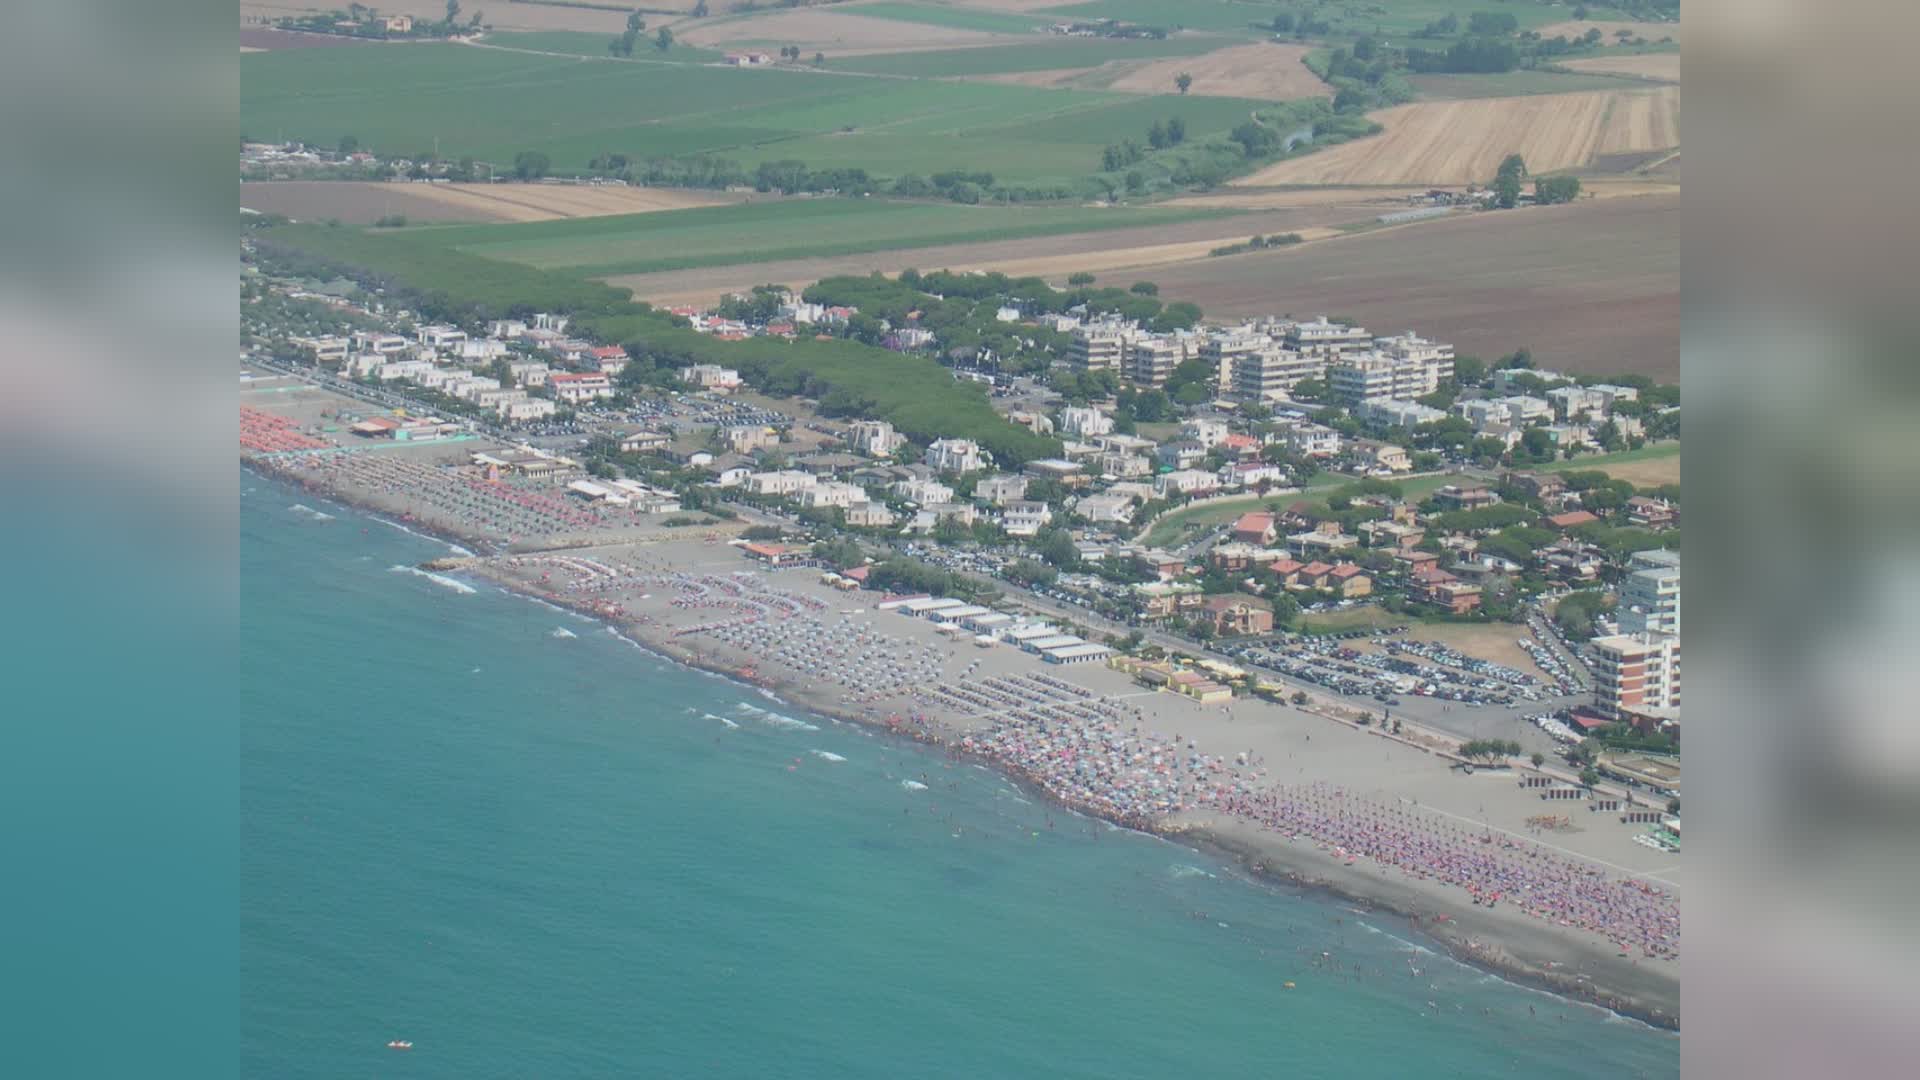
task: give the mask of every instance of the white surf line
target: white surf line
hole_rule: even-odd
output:
[[[1677,890],[1681,887],[1676,883],[1648,872],[1634,869],[1508,830],[1490,825],[1481,820],[1449,812],[1433,807],[1415,803],[1405,797],[1398,797],[1401,803],[1471,824],[1491,831],[1562,852],[1576,859],[1611,868],[1636,877],[1660,882]]]

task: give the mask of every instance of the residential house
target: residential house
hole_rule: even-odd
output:
[[[1089,437],[1110,434],[1114,429],[1115,420],[1097,407],[1070,407],[1062,411],[1059,430],[1068,435],[1080,437]]]
[[[795,469],[753,473],[746,478],[745,488],[753,494],[784,497],[792,497],[817,485],[820,480],[812,474]]]
[[[845,521],[848,526],[863,528],[882,528],[891,527],[897,520],[897,515],[883,504],[875,502],[867,502],[853,504],[847,508],[845,514]]]
[[[758,450],[776,447],[779,442],[779,433],[771,427],[763,425],[738,425],[727,427],[724,431],[725,444],[730,451],[737,454],[749,454]]]
[[[643,429],[628,431],[618,436],[619,449],[623,453],[657,453],[666,449],[671,443],[671,437],[663,433]]]
[[[1357,468],[1362,472],[1373,475],[1410,472],[1412,468],[1412,457],[1402,446],[1365,439],[1354,442],[1352,453]]]
[[[945,504],[953,501],[954,492],[951,487],[936,480],[916,478],[893,483],[889,489],[906,501],[925,507],[937,504]]]
[[[1073,506],[1073,511],[1076,516],[1094,524],[1123,524],[1131,522],[1135,506],[1133,499],[1124,495],[1110,493],[1081,497]]]
[[[1574,510],[1549,516],[1544,519],[1546,524],[1551,528],[1563,532],[1580,526],[1598,523],[1601,519],[1587,510]]]
[[[1449,484],[1436,489],[1431,497],[1438,508],[1445,511],[1474,510],[1500,502],[1499,496],[1483,485],[1466,486]]]
[[[800,491],[800,503],[807,508],[847,508],[870,501],[865,489],[855,484],[830,481],[820,481]]]
[[[1190,612],[1202,607],[1206,599],[1199,585],[1189,582],[1156,581],[1133,585],[1133,591],[1140,606],[1140,617],[1149,620],[1159,620]]]
[[[1677,523],[1678,509],[1666,500],[1636,495],[1627,500],[1628,519],[1634,525],[1657,529],[1670,527]]]
[[[1373,586],[1372,578],[1364,568],[1352,563],[1343,563],[1332,567],[1327,576],[1327,587],[1339,592],[1342,597],[1350,599],[1362,597],[1371,594]]]
[[[873,457],[890,457],[906,444],[906,438],[895,430],[890,422],[875,420],[859,420],[851,424],[846,436],[847,443],[855,450]]]
[[[1277,538],[1278,532],[1273,514],[1264,512],[1248,512],[1237,519],[1231,527],[1231,537],[1238,542],[1261,546],[1270,545]]]
[[[1213,627],[1215,634],[1219,637],[1268,634],[1273,631],[1274,619],[1271,605],[1263,599],[1239,593],[1207,597],[1203,604],[1203,611]]]
[[[1133,557],[1137,566],[1145,572],[1153,574],[1163,581],[1170,581],[1182,575],[1186,569],[1185,560],[1181,557],[1160,549],[1143,549],[1135,552]]]
[[[1220,485],[1219,478],[1213,473],[1198,470],[1182,469],[1156,476],[1154,483],[1157,495],[1164,498],[1175,495],[1199,495],[1217,491]]]
[[[1358,546],[1358,537],[1342,532],[1338,522],[1329,520],[1320,523],[1310,530],[1289,535],[1287,539],[1289,548],[1302,557],[1309,557],[1343,551]]]
[[[1175,469],[1189,469],[1207,457],[1209,446],[1197,440],[1178,440],[1161,444],[1155,452],[1156,459],[1164,466]]]
[[[1030,478],[1019,474],[998,473],[983,478],[977,482],[974,488],[974,498],[1002,508],[1010,502],[1025,498]]]
[[[966,473],[982,469],[991,461],[991,455],[987,453],[974,441],[962,439],[939,439],[929,445],[924,460],[934,469],[945,472]]]

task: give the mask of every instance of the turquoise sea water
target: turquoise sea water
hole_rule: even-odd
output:
[[[251,474],[243,474],[242,875],[243,1075],[258,1077],[1479,1077],[1677,1076],[1678,1038],[1496,979],[1420,948],[1394,921],[1243,881],[1215,859],[1045,808],[989,773],[765,699],[754,690],[660,661],[595,624],[478,583],[398,571],[447,549]]]

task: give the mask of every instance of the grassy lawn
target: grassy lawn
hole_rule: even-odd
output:
[[[1288,495],[1250,496],[1193,506],[1172,512],[1155,523],[1143,541],[1150,546],[1162,546],[1184,542],[1192,533],[1232,521],[1242,514],[1263,509],[1278,511],[1303,501],[1324,510],[1328,496],[1339,489],[1357,481],[1355,477],[1323,472],[1311,480],[1300,492]],[[1458,477],[1450,474],[1439,474],[1396,481],[1407,501],[1418,503],[1440,486],[1457,481]]]
[[[482,257],[597,276],[848,254],[951,243],[992,241],[1166,224],[1217,216],[1218,211],[1146,208],[1099,208],[1065,205],[997,207],[868,199],[821,198],[768,201],[721,207],[532,223],[423,228],[394,235],[397,242],[448,247]]]
[[[1302,632],[1325,633],[1359,629],[1376,630],[1418,624],[1421,620],[1413,616],[1393,613],[1375,604],[1362,604],[1351,608],[1330,612],[1304,614],[1298,619],[1297,626]]]
[[[673,61],[622,62],[427,43],[390,48],[286,50],[242,55],[242,130],[251,137],[332,145],[349,134],[378,155],[472,156],[504,170],[521,150],[544,152],[559,173],[582,169],[596,154],[622,153],[635,160],[713,153],[752,168],[767,160],[799,160],[813,167],[859,167],[881,178],[958,168],[992,172],[1000,182],[1068,184],[1097,170],[1103,146],[1122,137],[1143,138],[1150,121],[1179,115],[1193,140],[1227,132],[1263,102],[912,79],[886,81],[800,69],[743,70]],[[542,35],[522,38],[585,48],[587,35]]]

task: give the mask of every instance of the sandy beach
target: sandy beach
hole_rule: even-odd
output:
[[[991,764],[1063,806],[1226,855],[1258,877],[1327,889],[1368,908],[1392,912],[1466,962],[1664,1027],[1678,1028],[1678,858],[1632,842],[1637,829],[1580,802],[1543,802],[1512,770],[1463,770],[1431,748],[1285,705],[1242,697],[1224,706],[1148,689],[1101,663],[1058,667],[1005,642],[984,647],[917,617],[878,609],[880,593],[839,591],[821,582],[819,569],[765,570],[728,542],[740,524],[672,528],[646,515],[550,500],[537,491],[475,481],[464,462],[473,443],[371,450],[316,450],[253,456],[256,467],[462,545],[479,554],[433,561],[429,569],[478,576],[511,590],[603,620],[651,651],[765,688],[798,708],[873,726]],[[1282,828],[1255,819],[1324,803],[1336,811]]]

